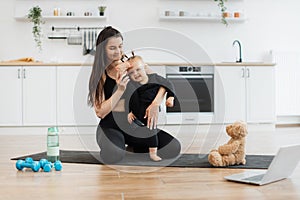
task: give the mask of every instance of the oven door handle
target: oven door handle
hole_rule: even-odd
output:
[[[167,78],[179,78],[194,79],[200,79],[198,78],[205,79],[212,79],[213,77],[213,75],[167,75]]]

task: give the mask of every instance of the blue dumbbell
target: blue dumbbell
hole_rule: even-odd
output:
[[[56,171],[61,171],[62,167],[62,165],[61,161],[57,161],[53,164],[47,160],[46,159],[42,159],[40,160],[40,164],[41,168],[45,171],[43,172],[50,172],[53,167],[54,167]]]
[[[50,172],[52,168],[52,163],[45,159],[41,159],[39,162],[41,167],[42,168],[44,172]]]
[[[57,160],[59,161],[57,161],[54,163],[54,167],[56,171],[61,171],[62,169],[62,165],[61,161]]]
[[[23,170],[23,168],[31,168],[34,172],[38,172],[40,168],[40,163],[37,161],[33,161],[33,159],[29,157],[24,160],[26,161],[22,160],[18,160],[16,163],[16,168],[19,170]]]

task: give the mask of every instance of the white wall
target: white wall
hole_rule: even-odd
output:
[[[54,7],[59,7],[64,8],[68,7],[74,10],[87,9],[95,10],[98,5],[103,4],[107,5],[108,17],[106,21],[56,21],[49,21],[42,27],[45,35],[49,32],[52,25],[59,26],[65,25],[70,26],[76,25],[95,26],[112,25],[125,33],[136,29],[148,27],[157,27],[177,31],[187,36],[204,48],[210,57],[214,62],[227,61],[234,61],[235,57],[235,50],[232,46],[233,40],[238,39],[242,42],[243,48],[243,57],[245,61],[259,61],[265,58],[270,49],[285,51],[295,51],[300,53],[300,25],[299,21],[300,17],[300,1],[294,0],[237,0],[233,2],[228,1],[227,6],[229,10],[238,9],[243,11],[248,19],[245,23],[239,23],[231,24],[227,27],[220,23],[216,22],[186,21],[179,21],[175,22],[165,21],[160,21],[158,17],[159,10],[163,8],[204,11],[217,12],[218,8],[213,0],[150,0],[141,2],[140,0],[129,0],[125,1],[117,0],[105,0],[101,1],[89,0],[72,0],[50,1],[42,0],[38,1],[26,0],[1,1],[0,24],[1,22],[0,53],[0,60],[7,60],[30,56],[43,61],[59,61],[63,62],[72,61],[85,61],[89,56],[82,56],[82,46],[69,46],[65,41],[52,41],[44,37],[43,40],[43,51],[39,53],[35,46],[31,32],[32,25],[28,22],[14,20],[15,10],[21,4],[30,7],[35,5],[42,4],[44,13],[51,13]],[[158,54],[152,57],[147,57],[147,62],[164,61],[172,61],[172,57],[167,57],[163,54]],[[175,43],[180,43],[180,41],[171,41]]]

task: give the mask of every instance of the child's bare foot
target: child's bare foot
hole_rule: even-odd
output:
[[[150,154],[150,158],[154,161],[160,161],[163,159],[155,154]]]
[[[157,148],[149,148],[149,152],[150,158],[154,161],[160,161],[163,159],[157,155]]]

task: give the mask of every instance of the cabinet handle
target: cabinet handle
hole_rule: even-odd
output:
[[[21,72],[20,74],[21,70],[19,68],[18,70],[18,74],[17,78],[20,79],[21,77]]]
[[[242,78],[246,77],[245,76],[245,70],[246,69],[242,68]]]
[[[26,79],[26,69],[23,69],[23,79]]]
[[[248,79],[249,77],[250,79],[250,71],[247,67],[247,75],[246,73]]]

